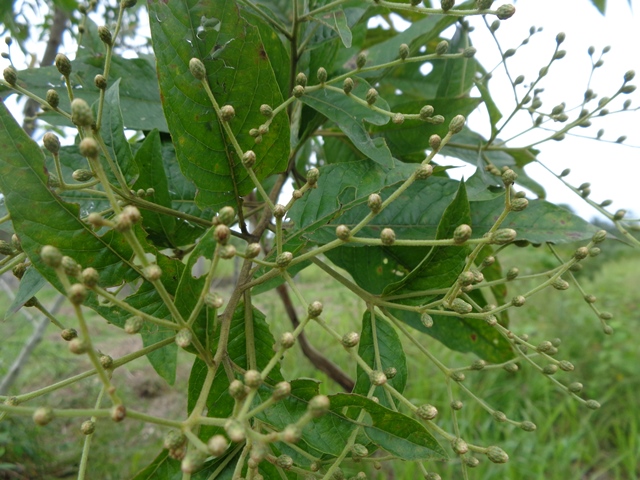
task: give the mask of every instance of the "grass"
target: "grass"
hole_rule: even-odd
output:
[[[558,337],[563,340],[557,357],[571,361],[576,367],[575,372],[555,374],[562,382],[581,381],[585,386],[585,396],[599,400],[603,408],[593,413],[557,389],[548,379],[524,363],[516,374],[502,370],[469,372],[465,385],[495,408],[504,412],[511,420],[532,420],[539,428],[531,434],[495,420],[454,385],[454,398],[462,400],[465,406],[457,415],[464,438],[475,444],[500,446],[511,455],[507,465],[494,465],[482,457],[480,466],[470,472],[471,479],[568,480],[631,480],[640,478],[640,411],[637,407],[637,394],[640,390],[640,350],[637,346],[637,327],[640,296],[635,289],[640,256],[613,247],[606,260],[590,259],[587,272],[578,275],[586,292],[597,294],[599,308],[615,313],[613,336],[602,335],[599,322],[573,286],[567,292],[545,291],[511,314],[511,328],[517,333],[528,333],[533,343]],[[0,422],[0,478],[55,479],[74,475],[80,456],[82,438],[78,431],[79,421],[56,420],[49,427],[34,427],[30,419],[14,417]],[[146,465],[160,451],[163,430],[133,421],[116,424],[100,421],[90,459],[91,479],[125,479]],[[190,355],[184,354],[175,388],[158,379],[146,360],[141,359],[116,372],[114,379],[126,401],[138,409],[181,419],[186,402],[180,393],[188,379]],[[52,326],[45,340],[37,348],[11,393],[27,392],[86,369],[89,363],[69,354]],[[302,291],[307,300],[321,300],[325,306],[324,318],[342,333],[358,329],[364,305],[318,270],[307,269],[298,276]],[[417,404],[430,403],[439,409],[438,424],[451,431],[449,401],[442,375],[410,342],[404,342],[411,375],[405,394]],[[0,325],[0,334],[4,339],[0,361],[1,377],[31,332],[31,326],[18,314]],[[118,356],[138,348],[137,337],[129,337],[94,316],[90,321],[101,350]],[[48,406],[91,405],[99,387],[95,379],[90,379],[46,397]],[[277,296],[272,292],[254,297],[255,304],[266,314],[276,338],[291,327]],[[298,355],[287,355],[281,368],[288,379],[312,376],[323,381],[322,388],[326,393],[340,391],[338,386],[315,371],[309,362]],[[307,333],[313,345],[355,377],[355,368],[348,365],[346,353],[312,324]],[[518,266],[522,272],[546,266],[548,255],[536,250],[508,250],[502,258],[505,267]],[[465,366],[475,358],[447,350],[433,339],[421,336],[419,340],[447,366]],[[413,463],[397,463],[393,468],[370,472],[369,479],[418,479],[421,475]],[[460,467],[454,459],[448,463],[429,463],[428,468],[446,478],[461,478]],[[513,282],[509,296],[528,290],[524,282]],[[43,303],[51,302],[51,291],[43,297]]]

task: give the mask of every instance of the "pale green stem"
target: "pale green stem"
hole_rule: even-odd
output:
[[[209,366],[207,369],[207,373],[197,400],[190,416],[184,423],[186,427],[191,428],[197,423],[206,405],[207,400],[218,368]]]
[[[247,361],[247,369],[252,370],[256,370],[257,368],[256,351],[254,329],[253,309],[251,301],[251,294],[249,289],[244,292],[244,303],[245,307],[244,311],[245,331],[245,337]]]
[[[144,320],[159,326],[173,330],[179,330],[180,328],[176,323],[155,317],[133,307],[129,304],[119,299],[106,290],[98,286],[96,286],[91,288],[97,294],[126,311],[135,316],[139,316]]]
[[[73,304],[74,310],[79,322],[81,337],[86,344],[87,348],[87,354],[106,390],[114,405],[121,405],[122,401],[116,393],[115,389],[112,385],[108,375],[101,363],[92,342],[88,327],[85,320],[81,306]]]
[[[187,321],[187,325],[192,326],[203,308],[206,296],[209,292],[214,276],[220,258],[218,254],[218,247],[216,244],[216,248],[211,263],[209,270],[207,273],[204,284],[197,302],[195,306],[192,310],[190,315]]]
[[[90,450],[93,433],[85,436],[85,440],[84,440],[81,458],[78,474],[78,480],[84,480],[85,478],[88,463],[88,459]],[[95,409],[99,409],[105,391],[104,386],[100,390],[95,405]],[[94,415],[89,420],[95,423],[97,419]]]

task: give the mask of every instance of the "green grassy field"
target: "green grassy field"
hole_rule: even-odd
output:
[[[555,388],[548,379],[525,364],[515,373],[499,370],[468,373],[465,386],[513,420],[530,420],[538,425],[537,432],[529,433],[496,421],[454,385],[453,396],[465,403],[458,417],[463,436],[476,444],[501,446],[512,458],[506,465],[493,465],[485,459],[470,474],[471,479],[566,480],[631,480],[640,478],[640,411],[637,397],[640,390],[640,349],[638,345],[640,294],[635,287],[640,269],[640,256],[632,250],[614,246],[613,253],[589,261],[587,270],[578,275],[586,291],[597,295],[600,308],[614,313],[612,337],[602,334],[600,324],[573,285],[568,291],[545,291],[511,314],[511,328],[517,333],[528,333],[533,343],[559,337],[562,341],[557,358],[567,359],[576,365],[575,372],[556,374],[561,381],[582,381],[587,397],[599,400],[603,407],[593,413]],[[73,478],[78,465],[83,438],[78,429],[81,422],[58,419],[46,427],[35,427],[29,418],[12,417],[0,422],[0,478],[33,479]],[[127,479],[160,452],[163,430],[128,419],[121,424],[99,421],[91,454],[89,479]],[[127,404],[135,405],[138,410],[181,419],[187,402],[179,393],[188,380],[191,356],[183,353],[176,386],[170,387],[157,377],[144,358],[116,371],[113,378]],[[69,353],[54,327],[50,327],[10,393],[24,393],[50,384],[89,368],[88,362]],[[298,277],[304,295],[325,303],[324,317],[340,331],[358,330],[364,305],[317,270],[307,269]],[[410,370],[406,396],[418,403],[431,403],[439,409],[438,424],[451,431],[449,399],[442,375],[411,343],[404,342]],[[33,329],[20,313],[0,324],[1,345],[0,373],[2,377]],[[137,349],[140,344],[138,338],[129,336],[93,316],[90,323],[98,348],[116,357]],[[91,378],[44,398],[49,406],[90,406],[99,389],[97,379]],[[275,336],[292,328],[275,292],[254,297],[256,305],[267,315]],[[290,355],[283,362],[283,374],[291,379],[303,376],[321,379],[325,393],[340,391],[338,386],[314,369],[306,359]],[[505,267],[518,266],[523,273],[545,267],[548,256],[540,251],[507,250],[502,260]],[[314,346],[354,376],[356,368],[348,369],[345,351],[311,325],[308,332]],[[475,358],[447,350],[430,337],[420,337],[421,343],[448,366],[468,366]],[[369,479],[420,479],[419,470],[409,463],[369,473]],[[445,478],[461,478],[459,467],[455,462],[432,464],[427,466]],[[515,282],[509,292],[514,295],[527,289],[525,282]],[[52,304],[53,291],[42,295],[43,304]],[[3,293],[1,312],[11,302]],[[63,310],[59,318],[72,318]]]

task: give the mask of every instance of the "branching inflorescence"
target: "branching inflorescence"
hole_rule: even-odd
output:
[[[439,478],[429,460],[458,457],[464,478],[482,460],[504,464],[510,457],[498,446],[476,444],[456,419],[464,397],[497,421],[535,432],[532,421],[509,418],[464,383],[468,373],[532,367],[589,409],[599,409],[598,401],[581,396],[582,385],[560,376],[575,366],[559,356],[558,341],[533,341],[509,328],[507,313],[546,289],[566,290],[572,282],[610,335],[609,313],[600,310],[572,273],[597,254],[607,233],[542,200],[530,200],[515,187],[526,163],[536,161],[534,145],[561,138],[608,111],[616,98],[633,92],[631,71],[616,92],[592,105],[588,96],[573,117],[563,104],[544,112],[538,85],[563,55],[561,33],[551,59],[521,97],[515,90],[525,79],[513,77],[515,108],[503,123],[492,123],[492,137],[484,139],[467,128],[466,117],[481,101],[467,95],[473,86],[485,88],[490,76],[477,63],[464,17],[478,15],[499,18],[487,26],[493,34],[516,10],[509,4],[492,9],[492,0],[456,8],[453,1],[441,1],[441,9],[378,0],[355,2],[292,2],[291,11],[272,13],[260,1],[221,2],[210,11],[158,2],[148,4],[166,125],[123,124],[118,86],[127,79],[113,77],[124,61],[114,51],[124,12],[137,2],[122,0],[114,30],[102,25],[95,30],[104,47],[102,71],[93,79],[97,95],[92,106],[74,86],[74,68],[83,66],[80,51],[74,63],[60,53],[54,65],[64,82],[66,99],[53,87],[38,96],[34,77],[22,84],[22,73],[8,66],[1,85],[37,101],[53,124],[70,121],[77,129],[77,146],[64,146],[51,130],[43,136],[48,172],[41,173],[45,157],[2,107],[2,147],[9,150],[0,175],[7,177],[27,168],[23,181],[44,208],[26,212],[11,181],[0,181],[15,234],[11,243],[0,243],[2,273],[12,269],[17,277],[36,271],[68,298],[76,319],[58,320],[34,297],[26,303],[46,313],[74,354],[88,356],[92,369],[35,391],[3,398],[0,415],[31,415],[38,426],[63,418],[77,418],[85,440],[78,478],[88,478],[91,439],[103,418],[140,420],[166,428],[165,452],[157,458],[188,478],[215,478],[225,472],[235,479],[287,478],[287,472],[311,478],[364,478],[387,461],[416,460],[426,479]],[[164,418],[141,412],[119,395],[112,371],[146,355],[161,376],[173,382],[177,347],[195,355],[189,386],[189,410],[183,418]],[[323,395],[312,379],[285,379],[279,364],[308,333],[325,335],[343,347],[358,375],[351,392]],[[365,305],[361,331],[343,332],[323,314],[322,298],[307,298],[294,276],[309,265],[346,288]],[[437,406],[404,396],[407,374],[402,344],[412,343],[440,372],[448,392],[452,429],[443,428]],[[293,311],[305,312],[276,342],[253,300],[260,287],[294,293]],[[115,359],[95,348],[87,307],[146,343],[144,348]],[[352,35],[366,36],[366,17],[391,10],[432,29],[426,35],[418,29],[367,42],[369,52],[351,49]],[[504,273],[497,258],[504,249],[547,243],[557,267],[521,276],[515,266]],[[102,386],[85,408],[49,408],[42,397],[96,374]],[[533,130],[559,123],[544,139],[517,149],[498,137],[506,124],[520,112],[530,113]],[[451,367],[441,361],[426,335],[479,357],[465,366]],[[466,182],[449,179],[444,168],[446,155],[477,159],[478,173]],[[223,261],[241,260],[236,284],[227,295],[211,289]],[[567,185],[611,219],[628,240],[637,244],[622,210],[612,214],[588,198],[589,185]],[[533,218],[545,213],[568,228],[536,227]],[[566,259],[553,244],[573,240],[584,242]],[[131,142],[123,135],[124,125],[144,132],[144,141]],[[460,18],[458,34],[451,40],[440,39],[440,32]],[[197,28],[175,33],[181,15],[190,15]],[[201,256],[208,260],[205,275],[196,279],[190,272]],[[417,68],[431,62],[438,73],[426,79]],[[88,36],[90,8],[82,7],[83,37]],[[394,97],[395,82],[408,92],[409,102]],[[529,291],[517,288],[521,279],[537,282]],[[429,92],[422,97],[415,90],[415,77]],[[125,283],[134,292],[127,297],[118,292]],[[446,90],[454,81],[464,97]],[[155,360],[162,350],[174,363]],[[449,325],[459,325],[459,332],[442,334]],[[501,52],[510,79],[506,61],[516,50]],[[518,294],[507,299],[506,285]],[[288,67],[288,79],[276,69]],[[62,232],[58,243],[52,229]]]

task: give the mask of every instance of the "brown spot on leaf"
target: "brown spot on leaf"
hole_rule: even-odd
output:
[[[473,342],[476,342],[477,340],[477,335],[475,334],[471,334],[470,337]]]
[[[259,57],[263,60],[267,60],[268,58],[267,54],[262,45],[259,48],[258,53]]]

